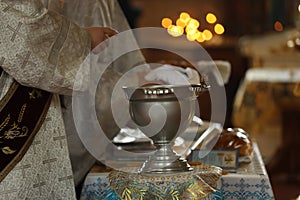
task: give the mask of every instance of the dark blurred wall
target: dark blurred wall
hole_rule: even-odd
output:
[[[295,26],[295,17],[299,0],[130,0],[131,4],[136,8],[138,8],[141,12],[136,22],[137,27],[161,27],[160,22],[163,17],[169,17],[174,20],[176,20],[181,11],[186,11],[191,14],[192,17],[196,18],[205,25],[204,17],[209,12],[213,12],[218,17],[218,21],[225,25],[227,35],[239,36],[247,34],[261,34],[261,33],[273,30],[273,25],[275,21],[280,21],[286,28]]]
[[[125,17],[126,17],[131,28],[136,28],[136,21],[140,15],[140,10],[132,5],[130,0],[118,0],[119,3],[124,13]]]

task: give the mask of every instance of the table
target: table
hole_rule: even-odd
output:
[[[253,158],[252,162],[247,164],[245,163],[240,165],[237,173],[229,173],[222,175],[218,183],[218,190],[204,199],[211,200],[222,200],[231,199],[242,200],[246,199],[269,200],[274,199],[272,188],[261,157],[259,149],[256,143],[254,143],[254,147]],[[110,190],[109,182],[107,177],[110,172],[104,171],[99,166],[95,166],[87,176],[84,183],[80,200],[104,199],[115,200],[119,200],[119,199],[114,192]]]
[[[296,28],[286,29],[281,32],[273,32],[267,33],[263,35],[257,36],[245,36],[241,38],[239,44],[239,48],[242,54],[249,58],[249,63],[250,67],[255,68],[269,67],[271,66],[277,68],[286,69],[284,68],[299,66],[300,58],[300,51],[294,48],[288,47],[288,41],[293,39],[299,34]]]
[[[235,199],[239,200],[246,199],[262,199],[260,200],[274,199],[274,197],[272,189],[267,172],[266,171],[257,143],[254,143],[254,149],[252,161],[251,163],[244,163],[240,164],[239,168],[237,173],[231,173],[222,176],[220,180],[221,186],[220,191],[222,196],[224,200],[227,199]]]
[[[300,97],[294,94],[296,83],[300,81],[300,68],[265,68],[250,68],[246,73],[245,77],[238,90],[234,104],[233,115],[233,120],[234,126],[243,128],[255,139],[261,148],[261,152],[268,167],[269,173],[278,172],[283,169],[288,173],[294,174],[299,173],[300,167],[300,163],[297,154],[299,152],[300,136],[299,132],[300,126],[298,120],[300,116]]]

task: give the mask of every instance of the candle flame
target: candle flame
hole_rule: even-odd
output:
[[[225,29],[224,29],[223,25],[219,24],[216,24],[214,27],[214,29],[215,33],[220,35],[224,33]]]
[[[195,38],[193,34],[187,34],[186,36],[187,40],[191,41],[195,41],[196,38]]]
[[[183,35],[184,30],[183,28],[179,26],[172,25],[168,27],[168,33],[174,37],[178,37],[182,35]]]
[[[189,41],[194,41],[199,37],[201,33],[198,31],[197,31],[193,33],[187,33],[187,35],[186,36]]]
[[[197,39],[196,40],[201,43],[205,41],[205,39],[202,33],[200,32],[199,31],[199,35]]]
[[[281,22],[280,21],[276,21],[274,24],[274,27],[275,31],[279,31],[277,32],[282,31],[283,31],[283,26]]]
[[[183,11],[180,15],[180,19],[186,24],[188,23],[190,19],[190,15],[188,13],[184,12]]]
[[[198,28],[200,24],[198,20],[194,19],[190,19],[190,20],[187,25],[189,27],[193,29],[197,29]]]
[[[179,17],[175,20],[175,24],[173,24],[171,19],[169,18],[163,18],[161,22],[162,26],[167,29],[167,31],[171,36],[176,37],[182,36],[185,32],[186,34],[186,39],[190,41],[191,41],[203,42],[211,40],[214,36],[214,35],[215,34],[220,35],[224,34],[225,30],[224,26],[222,24],[218,23],[217,24],[217,19],[216,15],[212,13],[208,13],[206,16],[206,22],[209,24],[213,25],[213,30],[209,30],[207,29],[203,30],[203,32],[200,31],[200,22],[196,19],[192,18],[187,12],[181,12]],[[283,24],[280,24],[276,23],[276,27],[277,31],[280,31],[284,28],[279,26]],[[300,3],[298,9],[299,11],[299,15],[300,13]]]
[[[206,41],[207,39],[207,41],[212,39],[213,35],[212,36],[212,32],[207,29],[206,28],[203,32],[203,36]]]
[[[165,28],[167,28],[172,25],[172,20],[169,18],[163,18],[161,22],[162,26]]]
[[[176,20],[176,24],[177,26],[181,26],[181,27],[185,28],[186,24],[186,23],[179,18]]]
[[[298,12],[300,12],[300,3],[298,6]]]
[[[186,33],[191,34],[193,34],[197,32],[197,31],[198,30],[193,27],[187,26],[185,29]]]
[[[208,13],[206,16],[206,21],[211,24],[215,23],[217,20],[216,16],[212,13]]]

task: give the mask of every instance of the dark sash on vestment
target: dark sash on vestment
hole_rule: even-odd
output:
[[[26,87],[14,82],[4,97],[0,100],[0,183],[5,177],[23,157],[31,144],[36,134],[39,130],[44,120],[51,101],[51,93],[30,87]]]

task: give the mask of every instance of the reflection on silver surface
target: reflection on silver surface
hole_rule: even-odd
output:
[[[143,133],[152,139],[153,143],[157,149],[155,153],[146,161],[141,169],[141,173],[167,173],[188,171],[192,170],[185,160],[181,158],[173,152],[172,147],[175,139],[179,134],[184,132],[191,123],[193,119],[195,111],[195,102],[199,94],[207,90],[209,86],[200,84],[198,85],[184,85],[180,86],[168,85],[161,85],[147,86],[136,88],[131,88],[125,87],[123,88],[129,100],[129,109],[131,117],[136,124]]]

